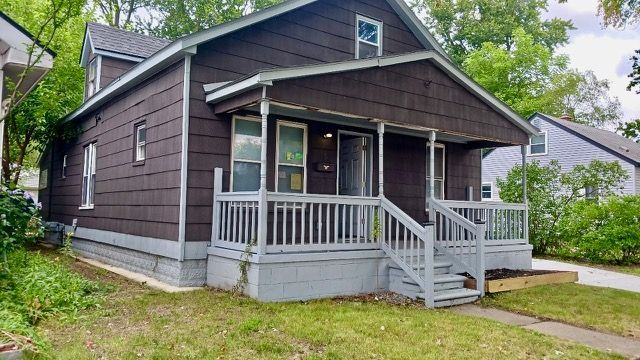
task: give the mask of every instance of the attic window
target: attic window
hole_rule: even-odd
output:
[[[382,55],[382,39],[383,23],[357,14],[356,19],[356,58],[359,59],[374,57]]]
[[[97,57],[90,61],[87,71],[86,94],[86,98],[93,96],[97,92],[98,88],[97,86],[99,81],[98,76],[98,57]]]

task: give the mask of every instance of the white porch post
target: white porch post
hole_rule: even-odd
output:
[[[429,131],[429,167],[428,171],[429,175],[429,198],[434,198],[435,188],[435,180],[434,176],[435,172],[435,151],[436,131]]]
[[[379,154],[378,169],[378,189],[379,197],[384,197],[384,139],[385,125],[383,122],[379,122],[377,126],[378,136],[379,149],[378,150]]]
[[[528,218],[528,205],[527,182],[527,175],[526,166],[527,148],[526,144],[521,146],[522,164],[522,182],[523,202],[525,206],[525,209],[523,223],[523,228],[524,236],[528,243],[529,239]]]
[[[4,76],[4,71],[0,68],[0,168],[1,170],[3,161],[4,129],[5,123],[4,118],[4,107],[2,103],[3,96]],[[0,173],[0,182],[2,175]]]
[[[263,89],[263,98],[261,104],[261,164],[260,168],[259,211],[258,236],[257,242],[258,248],[258,254],[266,254],[267,240],[268,203],[267,198],[267,129],[269,110],[269,101],[266,97],[266,88]]]

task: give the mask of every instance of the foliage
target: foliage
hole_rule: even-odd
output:
[[[2,257],[3,270],[7,270],[7,257],[10,252],[27,244],[36,242],[43,234],[42,222],[40,216],[40,204],[36,204],[29,194],[20,189],[12,190],[0,185],[0,254]]]
[[[72,241],[74,234],[73,232],[65,232],[64,235],[62,242],[62,245],[59,250],[63,254],[72,258],[74,254],[72,246]]]
[[[25,159],[36,158],[29,154],[41,152],[51,139],[69,136],[70,129],[60,129],[59,125],[62,118],[82,102],[83,96],[84,70],[80,68],[78,61],[86,19],[91,20],[90,15],[83,12],[84,0],[35,0],[27,2],[20,0],[3,0],[0,4],[0,10],[6,13],[28,30],[35,34],[42,30],[42,34],[39,38],[48,38],[47,46],[57,53],[52,69],[33,91],[17,106],[12,109],[6,120],[3,172],[3,181],[17,184]],[[69,11],[56,13],[54,18],[55,26],[46,25],[52,18],[52,6],[60,3],[67,7]],[[25,164],[33,167],[37,164]]]
[[[255,247],[257,243],[255,239],[252,239],[246,246],[243,252],[238,266],[240,274],[240,276],[237,282],[232,289],[232,293],[239,294],[243,292],[245,288],[248,283],[248,272],[250,265],[250,260],[253,254],[252,253],[253,247]]]
[[[570,207],[566,216],[561,220],[560,225],[561,236],[565,244],[561,255],[580,258],[599,263],[630,264],[640,264],[640,196],[621,196],[611,197],[601,202],[585,200],[577,202]]]
[[[434,33],[439,41],[454,61],[460,64],[472,53],[482,48],[485,43],[490,43],[503,50],[510,51],[514,48],[517,42],[513,35],[517,29],[522,29],[526,34],[530,35],[533,43],[541,46],[551,51],[560,46],[567,44],[569,39],[568,30],[574,29],[571,21],[557,18],[543,19],[542,14],[546,12],[548,0],[458,0],[454,1],[440,0],[411,0],[411,4],[418,13],[425,14],[424,18],[427,25]]]
[[[150,0],[94,0],[93,2],[99,13],[99,19],[105,23],[112,27],[129,30],[133,30],[136,22],[139,21],[141,14],[150,3]]]
[[[97,283],[85,279],[79,275],[70,271],[67,267],[57,261],[49,259],[36,252],[29,252],[22,250],[16,250],[10,254],[8,264],[10,270],[0,278],[0,331],[0,342],[25,337],[33,341],[35,346],[39,347],[43,345],[42,339],[38,337],[33,327],[39,321],[52,315],[62,315],[66,317],[75,317],[79,310],[95,306],[99,301],[103,287]]]
[[[621,188],[628,175],[618,162],[606,162],[594,160],[587,165],[576,165],[572,170],[563,173],[560,165],[556,160],[552,160],[549,165],[543,166],[537,160],[526,164],[527,194],[527,201],[529,208],[529,239],[534,247],[534,252],[541,254],[557,250],[561,246],[559,234],[559,221],[566,215],[568,208],[578,201],[586,197],[586,189],[597,189],[598,195],[604,197],[612,195]],[[500,193],[500,198],[506,202],[523,202],[522,181],[522,166],[517,165],[509,171],[505,179],[498,179],[497,183]]]
[[[631,139],[636,142],[640,144],[640,119],[639,119],[625,123],[619,123],[618,126],[617,131],[621,133],[625,137]]]
[[[628,76],[631,80],[627,88],[628,91],[631,91],[634,87],[636,94],[640,94],[640,49],[635,50],[635,55],[630,58],[633,62],[632,67],[632,72]],[[640,10],[640,5],[639,8]]]
[[[520,28],[513,31],[513,49],[509,50],[492,43],[484,43],[480,49],[470,54],[464,61],[462,66],[467,74],[492,93],[511,107],[522,116],[527,117],[537,111],[541,111],[546,107],[542,105],[546,99],[543,95],[550,86],[550,79],[566,70],[568,59],[564,56],[554,56],[550,50],[544,46],[535,42],[533,37]]]
[[[640,3],[636,0],[599,0],[598,9],[598,15],[603,17],[603,25],[619,28],[636,23],[640,21]],[[567,1],[566,0],[562,0],[561,2]]]

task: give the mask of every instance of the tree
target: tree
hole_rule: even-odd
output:
[[[513,44],[510,50],[488,42],[484,43],[480,49],[471,53],[464,61],[462,66],[465,71],[481,85],[510,106],[523,117],[527,117],[538,111],[545,109],[544,103],[549,100],[544,95],[551,85],[551,78],[566,71],[568,59],[564,56],[554,56],[548,48],[541,44],[536,43],[532,35],[528,34],[522,29],[516,29],[513,34]]]
[[[100,14],[99,19],[112,27],[130,30],[133,30],[136,22],[140,20],[140,15],[136,16],[139,11],[145,9],[150,4],[150,0],[95,0],[94,4]]]
[[[559,233],[558,224],[571,206],[590,195],[595,195],[593,191],[589,193],[587,189],[597,189],[598,197],[606,197],[612,195],[621,188],[623,183],[629,176],[618,162],[606,162],[594,160],[587,165],[576,165],[572,170],[563,173],[560,165],[556,160],[552,160],[549,165],[544,166],[536,161],[526,164],[527,184],[527,198],[529,209],[529,238],[534,247],[535,252],[541,254],[556,250],[559,245]],[[500,193],[500,198],[506,202],[522,202],[524,197],[521,184],[522,174],[522,166],[518,165],[509,171],[505,179],[498,179],[497,183]]]
[[[2,178],[5,183],[17,184],[18,180],[25,161],[32,152],[39,152],[51,139],[60,135],[59,126],[60,119],[82,102],[84,72],[77,63],[81,47],[85,21],[89,17],[83,12],[84,0],[34,0],[26,3],[21,0],[5,0],[0,4],[0,9],[25,26],[44,47],[56,51],[57,55],[52,69],[33,91],[28,94],[19,105],[10,107],[5,120],[6,124],[3,151]],[[28,74],[29,68],[24,73]]]
[[[502,49],[509,51],[514,47],[516,40],[513,35],[517,29],[522,29],[526,34],[530,35],[534,44],[539,44],[552,52],[558,47],[567,44],[569,39],[568,30],[574,29],[571,21],[557,18],[543,19],[541,14],[547,10],[548,0],[413,0],[409,2],[417,12],[423,14],[426,24],[456,63],[462,64],[468,55],[482,48],[485,43],[489,42]]]
[[[610,26],[620,28],[640,21],[640,2],[636,0],[600,0],[598,6],[598,15],[603,17],[603,26]]]
[[[552,78],[550,86],[543,96],[540,111],[551,114],[561,115],[565,114],[569,115],[577,122],[590,126],[602,128],[611,124],[615,124],[620,121],[623,115],[622,106],[617,97],[609,97],[609,81],[605,79],[599,80],[591,70],[580,72],[576,70],[571,70],[566,72],[557,74]]]
[[[619,123],[617,130],[621,135],[634,141],[640,144],[640,119],[639,119],[625,123]]]
[[[632,91],[633,88],[637,87],[636,91],[635,89],[636,94],[640,94],[640,49],[635,50],[635,55],[629,59],[633,61],[632,68],[632,72],[628,76],[631,80],[627,88],[628,91]]]

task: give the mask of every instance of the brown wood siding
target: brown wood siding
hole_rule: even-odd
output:
[[[481,150],[477,149],[469,149],[461,144],[453,144],[449,143],[446,147],[445,169],[446,173],[446,185],[445,183],[446,198],[450,200],[467,200],[466,195],[467,187],[473,186],[473,201],[481,201],[480,195],[481,193]]]
[[[184,62],[181,60],[113,100],[93,114],[77,121],[83,132],[72,144],[55,143],[53,168],[49,172],[52,177],[51,204],[44,198],[46,215],[51,207],[50,220],[71,224],[76,217],[80,227],[90,228],[164,239],[177,240],[179,215],[181,133]],[[95,210],[80,210],[83,163],[83,147],[94,140],[97,144]],[[133,166],[133,126],[144,119],[147,127],[147,157],[143,165]],[[67,178],[60,179],[63,154],[67,155]],[[101,117],[98,122],[95,115]]]
[[[193,56],[191,74],[189,158],[186,237],[187,241],[210,240],[213,169],[219,167],[225,169],[225,189],[228,184],[230,161],[230,150],[231,122],[228,116],[216,116],[212,107],[204,102],[205,97],[202,85],[210,83],[234,80],[262,69],[277,67],[349,60],[355,58],[355,21],[356,13],[383,21],[383,47],[385,55],[423,50],[421,44],[385,0],[357,0],[351,1],[323,0],[198,46],[198,53]],[[328,191],[326,181],[313,179],[308,190],[315,189],[320,193]],[[273,185],[273,176],[269,175],[271,189]],[[270,132],[275,132],[275,126]]]
[[[421,126],[483,139],[491,139],[514,144],[522,144],[528,141],[528,135],[507,119],[492,109],[453,80],[429,61],[423,61],[386,67],[288,80],[278,82],[267,92],[270,98],[286,102],[362,116]]]
[[[102,62],[100,78],[100,89],[104,88],[127,71],[131,68],[137,64],[136,62],[113,58],[105,56],[102,56]]]

